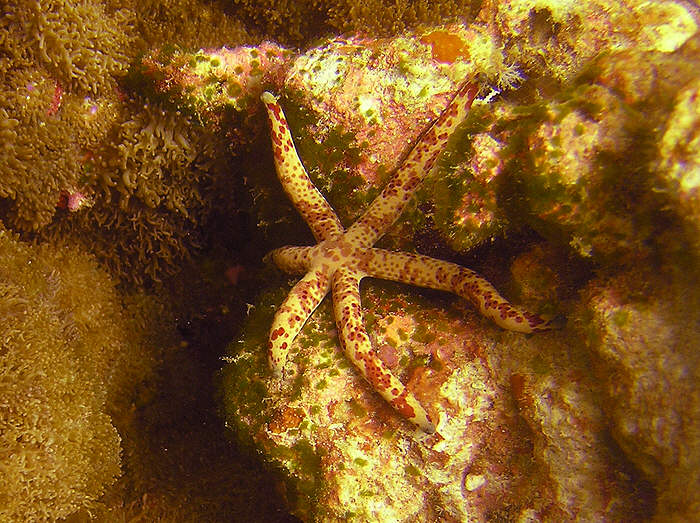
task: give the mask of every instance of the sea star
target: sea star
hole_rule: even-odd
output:
[[[446,108],[424,133],[379,195],[357,221],[346,231],[333,209],[310,179],[297,154],[285,116],[275,97],[267,91],[261,97],[267,109],[277,173],[286,193],[312,231],[317,243],[313,246],[288,246],[273,250],[268,255],[280,269],[292,274],[303,274],[276,312],[269,338],[269,362],[275,375],[281,377],[291,344],[315,309],[332,287],[334,314],[341,344],[346,354],[372,386],[402,415],[428,433],[433,433],[435,428],[428,414],[414,396],[392,373],[374,351],[362,319],[359,286],[360,280],[366,276],[402,282],[452,292],[469,300],[485,315],[504,328],[527,333],[550,328],[549,321],[511,306],[491,284],[474,272],[456,264],[421,255],[389,251],[372,247],[401,214],[416,188],[432,167],[456,126],[464,119],[478,91],[474,83],[464,82]]]

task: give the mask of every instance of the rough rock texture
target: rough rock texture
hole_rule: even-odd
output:
[[[644,19],[649,25],[640,33],[635,2],[616,12],[595,1],[586,7],[538,5],[529,9],[517,2],[484,6],[475,24],[453,24],[390,38],[330,38],[298,56],[266,42],[257,48],[209,50],[193,53],[157,51],[145,59],[143,74],[158,92],[216,130],[235,113],[238,130],[227,130],[234,144],[241,145],[258,133],[256,98],[264,88],[281,94],[302,158],[316,184],[331,197],[345,196],[337,210],[346,223],[352,222],[375,195],[404,152],[441,108],[462,78],[473,77],[484,84],[483,93],[439,165],[418,191],[414,208],[404,214],[404,227],[393,233],[395,243],[416,234],[463,252],[525,222],[549,239],[567,246],[600,264],[624,257],[632,264],[649,253],[667,218],[664,209],[668,202],[653,189],[663,185],[683,203],[681,220],[695,222],[693,168],[674,173],[672,165],[693,165],[693,124],[682,114],[692,114],[692,86],[682,96],[678,91],[693,78],[699,59],[694,14],[675,2],[656,7]],[[570,62],[532,62],[525,41],[551,30],[561,38],[546,40],[546,46],[561,46],[563,35],[571,39]],[[257,204],[266,224],[275,219],[268,212],[278,196],[264,188],[267,181],[259,176],[253,181]],[[660,160],[654,147],[660,126],[668,126]],[[686,148],[673,147],[681,132],[689,140]],[[670,123],[667,101],[679,98]],[[512,47],[498,44],[510,37]],[[563,67],[555,76],[549,66]]]
[[[464,251],[492,237],[530,226],[549,242],[522,254],[511,267],[511,278],[494,269],[500,282],[517,297],[557,303],[570,319],[563,330],[527,337],[502,332],[471,317],[463,324],[436,295],[389,295],[368,285],[362,303],[375,348],[438,421],[438,436],[425,437],[403,424],[368,389],[339,352],[327,306],[322,305],[294,345],[290,374],[282,382],[266,373],[263,349],[272,312],[285,293],[276,291],[258,298],[239,343],[233,343],[224,381],[226,414],[239,437],[262,450],[272,465],[286,474],[289,506],[305,519],[331,519],[356,515],[361,518],[411,521],[420,515],[460,519],[631,520],[698,517],[695,479],[698,408],[691,400],[697,366],[690,352],[683,359],[675,348],[695,337],[695,323],[687,334],[660,339],[663,325],[671,334],[681,330],[686,316],[660,313],[693,291],[698,256],[687,248],[696,244],[693,172],[695,67],[698,63],[695,9],[670,1],[639,18],[643,5],[631,2],[617,12],[596,1],[584,7],[539,4],[535,7],[517,3],[486,4],[480,15],[493,23],[444,27],[397,39],[332,39],[296,58],[282,87],[283,101],[304,164],[347,224],[358,215],[416,136],[442,96],[420,87],[434,75],[476,74],[486,84],[481,98],[407,214],[387,240],[407,247],[448,246]],[[647,318],[655,327],[645,337],[642,316],[627,329],[610,332],[604,310],[609,290],[626,270],[658,310]],[[466,48],[466,34],[507,37],[510,45],[489,64],[509,64],[500,76],[474,58],[476,47]],[[630,424],[667,391],[668,419]],[[677,283],[666,293],[642,267],[658,267]],[[499,97],[489,88],[518,86]],[[400,68],[402,55],[418,66]],[[650,430],[667,425],[668,437]],[[630,283],[621,294],[634,301]],[[688,300],[689,311],[698,312],[697,300]],[[479,423],[486,427],[490,440],[478,432]],[[691,485],[676,484],[684,473]],[[535,49],[550,50],[540,60]]]
[[[651,490],[640,488],[636,471],[616,455],[616,447],[606,435],[606,420],[587,381],[585,368],[567,348],[566,337],[560,332],[543,333],[529,337],[495,328],[458,299],[434,293],[420,296],[402,286],[371,282],[364,285],[363,298],[364,319],[379,355],[407,384],[436,421],[437,434],[428,436],[401,418],[358,375],[338,346],[329,304],[324,301],[295,342],[285,379],[272,379],[263,350],[270,320],[280,292],[265,294],[252,309],[242,341],[235,345],[223,377],[227,418],[241,439],[258,448],[286,478],[286,496],[293,512],[306,520],[336,520],[352,516],[361,520],[392,521],[433,521],[437,518],[472,522],[492,518],[512,520],[537,516],[545,520],[640,520],[653,501]]]
[[[581,326],[596,364],[596,373],[602,384],[602,408],[612,427],[613,435],[627,457],[657,489],[659,499],[655,517],[660,521],[689,521],[697,518],[700,510],[700,398],[697,393],[700,376],[700,358],[697,347],[700,325],[697,314],[686,311],[700,311],[700,294],[698,290],[698,274],[689,273],[676,282],[668,275],[661,277],[643,272],[643,283],[631,274],[591,283],[585,292],[585,321]]]
[[[696,257],[700,251],[700,81],[694,80],[685,85],[675,98],[672,112],[667,122],[659,148],[659,161],[658,168],[670,197],[679,212]]]

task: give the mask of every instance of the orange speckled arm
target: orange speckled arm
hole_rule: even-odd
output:
[[[363,322],[360,299],[359,284],[362,274],[344,267],[335,272],[332,283],[333,291],[334,314],[345,353],[376,391],[404,417],[418,426],[427,433],[435,433],[435,428],[427,413],[413,395],[392,373],[374,351]]]
[[[264,92],[261,98],[267,109],[275,163],[279,178],[285,191],[295,207],[308,225],[317,241],[323,240],[342,234],[344,229],[336,214],[318,189],[314,186],[302,164],[296,151],[285,116],[275,97],[270,92]]]
[[[385,233],[402,213],[416,189],[431,170],[436,160],[445,147],[449,138],[457,126],[462,122],[469,110],[478,91],[475,85],[467,82],[460,87],[449,104],[434,123],[422,134],[418,142],[379,195],[365,212],[348,230],[347,240],[366,246],[371,246]]]

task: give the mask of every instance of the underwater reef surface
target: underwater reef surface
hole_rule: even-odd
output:
[[[480,14],[486,21],[427,28],[391,38],[337,37],[326,39],[294,58],[276,50],[277,62],[259,72],[260,88],[279,93],[303,164],[345,224],[351,224],[373,198],[428,123],[435,118],[463,77],[476,78],[484,86],[467,119],[397,225],[382,241],[382,246],[471,260],[513,298],[533,309],[567,317],[564,328],[528,336],[504,332],[478,318],[452,299],[381,283],[364,284],[362,314],[377,355],[405,383],[436,422],[436,435],[425,435],[386,406],[342,353],[329,305],[323,302],[293,343],[283,379],[272,377],[264,351],[273,315],[288,290],[289,279],[265,272],[266,288],[254,302],[241,338],[230,345],[230,365],[223,370],[226,416],[241,438],[287,475],[287,495],[293,512],[305,520],[365,519],[391,521],[475,520],[682,520],[697,518],[699,408],[695,383],[700,370],[694,340],[698,333],[697,204],[694,97],[698,60],[696,12],[680,4],[665,4],[641,31],[634,4],[626,16],[591,3],[586,13],[557,11],[539,21],[561,31],[539,65],[494,44],[512,35],[502,32],[524,14],[503,4]],[[228,74],[228,50],[203,50],[190,57],[225,97],[227,87],[247,73]],[[181,64],[176,101],[210,116],[215,95],[198,101],[198,87]],[[275,230],[265,199],[281,198],[262,186],[256,194],[269,237]],[[669,43],[663,36],[679,25],[687,28],[686,39]],[[537,24],[517,34],[524,48],[542,26]],[[290,243],[286,225],[279,225],[279,246]],[[563,40],[577,45],[567,55],[557,46]],[[250,61],[251,49],[231,53]],[[297,238],[311,242],[301,223]],[[475,246],[481,257],[464,257]],[[675,157],[667,162],[670,138]],[[683,302],[693,314],[679,314]],[[691,135],[681,148],[676,140]],[[605,32],[613,21],[618,32]],[[565,29],[555,21],[570,20]]]
[[[696,348],[700,330],[700,82],[700,10],[690,1],[599,0],[578,4],[558,1],[322,2],[87,1],[3,0],[0,21],[0,258],[0,397],[0,520],[287,520],[287,511],[304,520],[451,521],[687,521],[700,518],[700,357]],[[304,167],[346,226],[355,221],[466,77],[481,87],[472,109],[396,224],[378,246],[454,261],[483,273],[510,300],[548,317],[566,318],[559,329],[527,336],[499,329],[455,296],[375,280],[362,285],[362,315],[375,351],[429,411],[438,431],[428,437],[395,413],[362,378],[341,350],[329,300],[323,302],[294,342],[283,379],[272,377],[265,352],[273,315],[295,280],[261,261],[267,250],[289,244],[311,245],[314,241],[277,181],[261,95],[267,89],[280,98]]]

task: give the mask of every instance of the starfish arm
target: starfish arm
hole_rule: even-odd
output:
[[[362,266],[368,276],[451,292],[465,298],[477,307],[481,314],[489,318],[502,328],[519,332],[528,333],[551,329],[551,323],[536,315],[512,306],[489,282],[475,272],[456,264],[421,255],[396,252],[373,248],[367,254]]]
[[[276,376],[281,377],[288,353],[294,340],[308,319],[326,295],[330,287],[330,279],[327,273],[321,268],[311,269],[299,282],[297,282],[278,309],[273,320],[268,343],[269,357],[269,363],[273,372]]]
[[[344,229],[335,212],[312,182],[302,164],[296,151],[286,119],[281,107],[274,96],[268,92],[264,92],[261,97],[267,109],[271,133],[275,164],[279,179],[286,193],[311,230],[317,241],[337,236],[343,233]]]
[[[371,246],[383,235],[402,213],[416,188],[430,171],[454,130],[463,120],[468,112],[479,89],[473,84],[465,82],[460,87],[447,107],[441,114],[421,136],[418,142],[376,199],[365,212],[348,230],[347,239],[357,245]]]
[[[332,281],[334,314],[339,331],[339,336],[345,353],[376,391],[404,417],[428,433],[434,433],[435,429],[427,413],[413,395],[391,372],[372,349],[372,345],[362,320],[359,283],[364,274],[346,267],[341,267],[334,273]]]
[[[309,270],[311,263],[312,247],[286,246],[284,247],[275,249],[271,251],[265,256],[265,260],[271,259],[275,265],[283,271],[289,274],[304,274]]]

